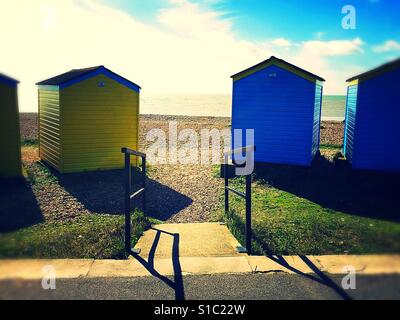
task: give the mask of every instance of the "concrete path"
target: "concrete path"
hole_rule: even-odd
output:
[[[170,258],[178,253],[180,257],[235,257],[239,256],[235,248],[240,245],[226,226],[220,223],[192,223],[188,224],[162,224],[156,225],[151,229],[147,230],[134,247],[141,250],[140,256],[147,259],[150,255],[157,259]],[[180,252],[175,252],[177,250]]]

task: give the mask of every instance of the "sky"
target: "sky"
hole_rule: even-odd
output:
[[[36,82],[76,68],[104,65],[115,72],[141,85],[144,94],[159,93],[178,93],[231,94],[231,75],[262,61],[274,55],[297,65],[326,79],[324,94],[345,94],[345,79],[400,56],[400,0],[331,0],[327,1],[287,0],[90,0],[0,0],[0,71],[21,80],[19,89],[20,111],[37,111],[37,99]],[[341,13],[344,5],[351,5],[355,10],[355,29],[343,29],[342,21],[349,12]]]

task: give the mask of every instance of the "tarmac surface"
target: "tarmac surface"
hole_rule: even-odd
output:
[[[310,299],[314,300],[361,299],[400,299],[400,275],[377,275],[360,276],[356,277],[356,290],[342,290],[341,283],[343,276],[339,275],[327,275],[328,281],[313,275],[309,276],[277,273],[273,274],[234,274],[184,276],[181,283],[174,287],[170,286],[163,281],[155,277],[141,277],[129,278],[125,277],[61,279],[56,281],[56,290],[42,290],[41,280],[6,280],[0,281],[0,299],[60,299],[64,300],[87,299],[100,299],[113,300],[117,299],[140,300],[199,300],[301,300]],[[177,280],[172,277],[168,277],[172,284]]]

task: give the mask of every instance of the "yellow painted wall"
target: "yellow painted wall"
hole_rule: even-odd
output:
[[[41,160],[49,164],[61,172],[62,167],[61,156],[61,133],[60,114],[59,93],[58,89],[39,89],[39,155]]]
[[[101,74],[60,90],[61,119],[62,167],[60,171],[65,173],[98,170],[116,169],[124,167],[124,159],[120,148],[127,147],[138,150],[139,93]],[[103,82],[104,88],[98,85]]]
[[[21,158],[20,132],[19,119],[17,89],[5,84],[0,83],[0,177],[17,177],[22,175]]]

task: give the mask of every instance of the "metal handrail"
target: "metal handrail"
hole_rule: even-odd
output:
[[[136,196],[142,195],[142,205],[143,213],[146,213],[146,154],[125,147],[120,150],[125,156],[125,208],[125,248],[126,252],[130,253],[132,252],[136,253],[140,253],[140,251],[135,252],[135,250],[131,248],[131,208],[134,208],[134,203],[131,207],[131,200],[133,203]],[[141,170],[142,174],[142,188],[132,193],[132,187],[131,156],[136,156],[141,158],[142,168]]]
[[[127,154],[134,155],[139,157],[146,158],[146,154],[143,153],[135,150],[133,150],[129,148],[124,147],[124,148],[121,149],[121,152]]]
[[[225,153],[224,173],[225,185],[225,213],[229,213],[229,191],[240,197],[245,199],[246,205],[246,217],[245,215],[246,222],[245,227],[246,249],[247,252],[250,256],[252,252],[252,243],[251,210],[252,212],[251,203],[251,189],[252,175],[250,174],[246,175],[246,185],[245,192],[242,192],[229,187],[229,179],[227,169],[229,156],[234,154],[246,152],[246,159],[247,157],[247,152],[254,152],[257,148],[254,146],[247,146],[247,147],[235,149]],[[238,167],[241,165],[237,165],[233,160],[233,167]]]

